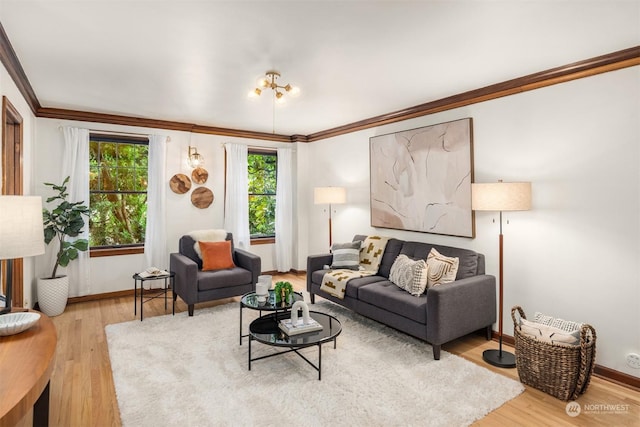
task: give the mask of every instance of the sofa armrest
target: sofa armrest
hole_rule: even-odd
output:
[[[175,273],[174,284],[174,292],[178,295],[188,304],[193,304],[197,302],[197,279],[198,267],[196,263],[186,256],[179,253],[170,253],[170,270]]]
[[[312,273],[315,271],[323,269],[324,265],[331,265],[333,256],[329,253],[329,254],[310,255],[307,259],[307,291],[311,293]]]
[[[236,265],[245,269],[252,272],[252,283],[255,291],[255,285],[261,272],[261,259],[259,256],[245,250],[236,247],[235,251],[235,255]]]
[[[437,345],[442,344],[477,330],[492,325],[496,320],[496,280],[494,276],[488,275],[477,275],[427,289],[427,341]]]

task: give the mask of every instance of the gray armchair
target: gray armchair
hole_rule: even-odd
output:
[[[202,271],[202,261],[195,251],[194,246],[195,240],[186,234],[179,239],[179,253],[170,253],[170,270],[175,273],[175,277],[173,297],[175,302],[178,296],[188,305],[189,316],[193,316],[194,307],[196,303],[242,295],[255,290],[255,286],[261,271],[261,261],[260,257],[244,250],[232,247],[232,256],[235,266],[234,268],[214,271]],[[232,234],[228,233],[226,239],[232,241]]]

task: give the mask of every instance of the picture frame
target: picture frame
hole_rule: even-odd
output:
[[[371,226],[471,238],[475,237],[474,215],[471,206],[471,184],[473,180],[473,122],[471,117],[457,120],[378,136],[370,137],[370,196]]]

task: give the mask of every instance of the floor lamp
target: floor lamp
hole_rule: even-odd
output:
[[[0,314],[11,313],[12,302],[13,259],[43,254],[45,249],[44,242],[42,207],[41,196],[0,196],[0,259],[7,260],[5,307],[0,310]]]
[[[314,204],[329,204],[329,249],[332,245],[332,204],[344,204],[346,201],[346,189],[342,187],[316,187],[314,190]]]
[[[472,209],[478,211],[498,211],[500,224],[499,245],[499,350],[491,349],[483,351],[483,359],[488,363],[495,366],[505,368],[512,368],[516,367],[515,355],[502,349],[503,339],[503,248],[502,211],[516,211],[529,210],[531,206],[531,186],[530,182],[512,183],[499,182],[495,183],[472,184]]]

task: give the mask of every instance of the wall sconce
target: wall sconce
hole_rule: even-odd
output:
[[[192,168],[196,168],[201,166],[204,165],[204,159],[202,155],[197,152],[197,148],[195,147],[189,146],[188,163]]]

